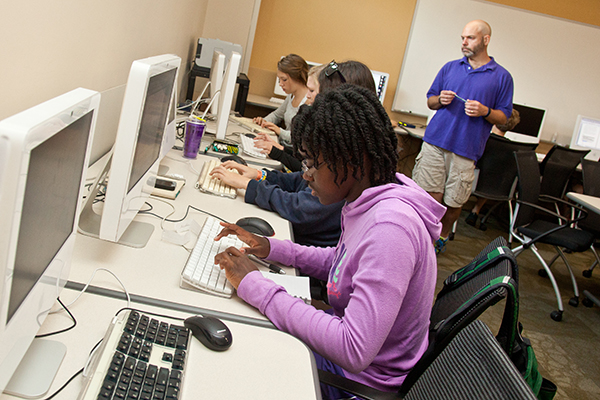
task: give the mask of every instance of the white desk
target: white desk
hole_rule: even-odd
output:
[[[199,398],[218,399],[320,399],[320,393],[313,355],[306,345],[292,336],[281,331],[225,321],[233,336],[233,344],[226,352],[215,352],[205,348],[197,339],[192,339],[182,394],[182,399],[195,399]],[[78,322],[73,330],[47,338],[67,344],[67,353],[48,394],[52,394],[76,372],[84,366],[90,351],[104,335],[112,318],[118,310],[127,306],[125,301],[85,293],[76,303],[69,307]],[[52,332],[70,326],[71,321],[67,313],[50,314],[40,329],[40,333]],[[83,385],[83,378],[79,375],[55,399],[76,399]],[[133,308],[186,319],[188,314],[132,303]],[[68,304],[75,298],[75,292],[65,288],[60,296],[63,303]],[[1,394],[0,400],[17,399],[12,396]]]
[[[600,197],[592,196],[574,192],[568,192],[567,197],[572,200],[596,213],[600,214]],[[600,307],[600,300],[595,296],[586,290],[584,290],[583,293],[585,297]]]
[[[216,139],[215,133],[216,129],[216,122],[208,120],[206,128],[207,133],[203,136],[200,148],[201,152],[208,148],[206,155],[221,158],[228,154],[216,152],[210,149],[209,145]],[[244,154],[240,148],[239,156],[243,158],[248,164],[248,165],[258,169],[265,167],[267,168],[281,170],[283,167],[280,161],[274,160],[267,157],[266,159],[260,159]],[[240,145],[239,133],[252,133],[244,127],[230,121],[227,127],[226,140]],[[278,140],[274,132],[271,136],[276,142]]]
[[[282,103],[272,102],[271,103],[270,98],[253,94],[248,94],[247,100],[247,104],[255,105],[258,106],[273,110],[277,109],[281,104]]]
[[[142,297],[138,301],[189,312],[199,312],[189,307],[213,310],[227,315],[212,314],[221,318],[240,321],[235,316],[251,318],[248,322],[254,322],[268,326],[272,326],[264,316],[236,296],[230,299],[222,298],[197,291],[180,288],[180,274],[189,255],[188,251],[182,247],[162,240],[161,219],[150,215],[138,214],[135,220],[150,223],[156,227],[147,245],[140,250],[82,235],[77,235],[68,287],[78,288],[89,280],[96,268],[105,268],[110,270],[120,278],[129,292]],[[183,158],[180,151],[172,150],[163,161],[171,173],[183,175],[187,181],[176,200],[150,198],[149,202],[153,207],[152,213],[162,216],[167,216],[175,209],[175,213],[168,217],[173,220],[183,218],[189,205],[208,211],[233,223],[243,217],[254,216],[262,218],[271,223],[278,239],[291,239],[291,224],[273,212],[264,210],[255,205],[244,203],[244,192],[239,190],[236,200],[203,193],[194,188],[198,173],[201,169],[203,161],[211,158],[200,154],[196,160],[190,160]],[[97,287],[114,291],[113,295],[121,295],[123,291],[115,278],[105,272],[99,271],[91,284]],[[205,215],[191,209],[187,219],[194,219],[200,224],[204,223]],[[175,229],[175,223],[164,222],[163,227],[169,230]],[[287,273],[293,273],[293,268],[288,268]]]
[[[568,192],[567,195],[568,198],[578,203],[579,204],[584,206],[595,212],[600,214],[600,197],[592,196],[574,192]]]

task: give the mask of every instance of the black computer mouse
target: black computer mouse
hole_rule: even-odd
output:
[[[266,221],[260,218],[256,217],[246,217],[238,220],[235,224],[252,233],[264,236],[272,236],[275,234],[274,230],[270,224]]]
[[[197,315],[187,318],[184,322],[184,326],[189,329],[194,337],[200,341],[203,345],[212,350],[217,351],[226,351],[232,344],[232,334],[226,325],[220,320],[214,317]]]
[[[221,162],[230,161],[234,161],[238,163],[243,165],[247,165],[247,162],[241,157],[237,155],[231,154],[232,155],[228,155],[221,158]]]

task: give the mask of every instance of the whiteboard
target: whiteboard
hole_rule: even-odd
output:
[[[426,94],[438,71],[447,61],[462,58],[460,36],[466,23],[475,19],[482,19],[491,24],[492,32],[488,53],[513,76],[515,87],[514,102],[548,110],[540,139],[549,141],[556,132],[558,143],[568,145],[579,113],[600,119],[600,32],[600,28],[481,0],[417,0],[410,34],[392,108],[393,111],[429,116],[429,111],[426,104]]]

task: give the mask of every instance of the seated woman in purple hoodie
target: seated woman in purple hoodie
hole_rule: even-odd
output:
[[[222,223],[225,228],[215,239],[234,233],[249,246],[241,249],[229,248],[215,257],[242,299],[254,306],[278,327],[302,340],[314,351],[318,366],[381,390],[396,391],[428,346],[428,328],[436,281],[436,259],[433,243],[438,238],[445,209],[410,179],[395,172],[397,140],[388,116],[375,95],[366,89],[352,85],[344,85],[317,97],[312,107],[303,107],[294,120],[292,132],[295,151],[303,157],[304,179],[322,204],[331,204],[344,200],[341,221],[342,233],[338,246],[326,248],[305,247],[291,242],[255,236],[234,225]],[[332,309],[326,312],[319,310],[288,294],[282,287],[263,277],[247,256],[249,254],[296,267],[303,273],[327,281],[328,297]],[[336,398],[339,394],[327,386],[323,391],[324,398]]]

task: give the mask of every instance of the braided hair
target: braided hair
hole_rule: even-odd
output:
[[[371,185],[376,186],[396,181],[395,174],[397,159],[397,139],[389,118],[383,107],[373,92],[364,88],[350,84],[345,84],[317,96],[312,106],[302,106],[292,122],[292,140],[296,156],[308,155],[316,161],[321,156],[324,162],[335,175],[335,181],[341,183],[347,179],[349,171],[352,170],[352,177],[358,180],[362,179],[368,170]]]

